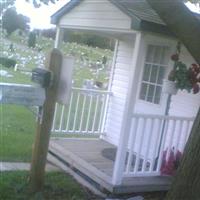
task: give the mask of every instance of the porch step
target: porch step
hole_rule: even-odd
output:
[[[69,174],[80,184],[87,188],[96,195],[104,198],[107,196],[99,190],[92,184],[87,181],[81,176],[74,171],[74,170],[69,167],[65,166],[67,165],[65,164],[59,159],[50,153],[48,153],[47,159],[49,163],[51,163],[57,167],[58,167],[62,170],[68,174]]]
[[[111,183],[111,177],[108,176],[89,164],[78,156],[72,152],[68,151],[56,143],[52,141],[50,142],[49,155],[50,155],[55,158],[54,159],[54,165],[56,159],[58,165],[64,169],[69,169],[75,173],[89,184],[91,185],[98,190],[103,193],[110,193],[113,191],[113,187]]]

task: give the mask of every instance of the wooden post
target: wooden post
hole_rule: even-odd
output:
[[[46,98],[43,107],[42,113],[42,117],[38,119],[36,134],[35,139],[32,156],[31,168],[30,177],[30,186],[31,192],[37,192],[42,191],[44,183],[45,167],[48,149],[53,119],[56,101],[57,95],[58,86],[60,74],[62,62],[62,55],[60,51],[56,49],[53,49],[50,53],[50,54],[47,60],[46,67],[48,69],[53,73],[53,81],[52,86],[46,89]]]

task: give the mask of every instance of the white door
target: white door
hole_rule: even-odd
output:
[[[151,114],[155,114],[162,115],[165,113],[167,101],[167,95],[162,93],[162,85],[163,79],[166,75],[168,70],[168,66],[170,58],[170,49],[168,46],[162,45],[158,45],[150,44],[146,46],[146,51],[143,65],[143,69],[141,74],[141,78],[138,86],[138,93],[136,103],[134,110],[135,113]]]

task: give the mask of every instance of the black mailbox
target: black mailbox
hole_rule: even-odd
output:
[[[32,77],[31,79],[32,81],[41,85],[41,87],[46,88],[48,88],[50,86],[52,78],[50,77],[52,76],[51,72],[45,69],[41,68],[36,68],[32,70]]]

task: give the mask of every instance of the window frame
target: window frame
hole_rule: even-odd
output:
[[[166,78],[166,76],[169,70],[170,61],[170,57],[168,60],[167,64],[163,64],[148,62],[146,60],[149,46],[164,47],[168,48],[169,49],[168,51],[169,57],[172,50],[171,46],[172,47],[169,43],[170,42],[161,42],[155,41],[155,42],[151,40],[151,42],[146,42],[144,46],[144,52],[145,52],[143,57],[142,68],[140,75],[140,79],[139,84],[137,95],[137,99],[142,102],[146,104],[148,104],[152,106],[161,106],[162,102],[162,91],[161,93],[159,101],[159,103],[155,103],[155,99],[156,87],[154,90],[154,94],[153,99],[154,101],[148,101],[140,98],[140,96],[142,88],[142,84],[145,83],[149,85],[153,85],[154,87],[159,86],[157,87],[161,87],[161,92],[162,90],[162,84],[154,83],[150,82],[151,74],[150,74],[149,79],[148,81],[144,81],[143,79],[145,67],[146,64],[151,64],[151,68],[154,65],[159,67],[165,67],[164,78]],[[157,76],[156,82],[158,81],[158,77],[160,76]],[[157,73],[158,75],[160,69],[159,69]],[[152,73],[152,69],[151,71],[150,73]]]

